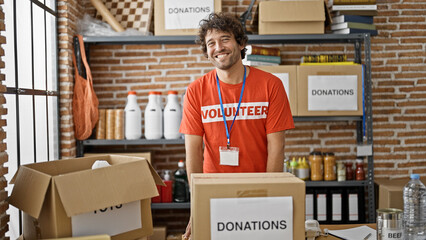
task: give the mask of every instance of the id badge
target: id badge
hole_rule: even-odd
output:
[[[220,165],[237,166],[239,165],[239,148],[237,147],[231,147],[221,146],[219,147],[220,157]]]

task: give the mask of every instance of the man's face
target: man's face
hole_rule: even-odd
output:
[[[234,36],[230,33],[219,31],[214,29],[208,32],[205,39],[207,48],[207,52],[208,58],[217,69],[226,70],[233,66],[236,62],[241,61],[241,51],[244,47],[239,45],[236,41]]]

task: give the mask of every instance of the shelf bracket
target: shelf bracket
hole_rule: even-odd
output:
[[[240,17],[240,21],[243,27],[245,33],[247,33],[246,25],[246,21],[252,19],[252,9],[254,4],[256,0],[251,0],[251,2],[248,8]]]

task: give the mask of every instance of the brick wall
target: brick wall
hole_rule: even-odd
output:
[[[77,20],[81,18],[84,7],[82,0],[57,0],[58,8],[58,30],[59,60],[60,102],[61,145],[61,156],[64,158],[75,157],[76,153],[76,147],[73,129],[72,106],[73,87],[74,77],[74,70],[72,66],[72,52],[73,36],[76,34]]]
[[[10,205],[6,202],[7,194],[5,189],[7,185],[7,181],[4,176],[8,173],[8,167],[4,165],[8,160],[8,156],[6,152],[7,147],[5,142],[6,134],[3,128],[7,124],[5,119],[0,119],[0,239],[6,239],[5,234],[8,230],[8,223],[10,218],[6,211]],[[2,45],[6,43],[6,39],[3,35],[5,28],[5,16],[3,11],[3,7],[4,1],[0,0],[0,29],[1,33],[0,38],[0,70],[5,68],[5,63],[3,59],[5,53]],[[6,88],[3,82],[5,80],[5,76],[2,72],[0,75],[0,116],[7,115],[7,109],[3,106],[6,102],[3,92],[5,92]]]
[[[374,124],[374,162],[376,178],[391,177],[406,177],[410,173],[419,173],[426,176],[426,71],[426,3],[417,0],[395,1],[378,0],[379,15],[374,18],[380,35],[372,37],[373,118]],[[182,92],[189,83],[213,68],[195,45],[102,45],[91,47],[90,52],[95,88],[100,101],[100,108],[124,108],[127,91],[136,89],[141,109],[145,108],[149,90],[162,91],[164,104],[167,91],[171,89]],[[313,149],[335,152],[338,160],[355,159],[356,146],[356,122],[296,122],[296,129],[286,132],[286,156],[307,156]],[[84,9],[91,14],[95,13],[89,1],[71,1],[59,0],[60,17],[59,22],[60,55],[62,156],[67,157],[75,156],[75,143],[72,132],[71,101],[73,80],[71,66],[71,38],[75,30],[75,20]],[[177,160],[185,158],[183,145],[153,146],[109,147],[108,151],[151,151],[153,155],[153,165],[158,169],[175,169]],[[313,44],[315,45],[277,45],[282,49],[283,64],[298,64],[301,55],[315,53],[347,53],[349,58],[353,58],[353,45]],[[176,220],[186,221],[188,213],[184,211],[171,210],[167,212],[155,212],[155,223],[164,223],[173,215]],[[233,0],[222,0],[223,11],[241,14],[251,1]],[[182,223],[171,228],[182,229]],[[92,151],[106,151],[105,149],[88,149]]]

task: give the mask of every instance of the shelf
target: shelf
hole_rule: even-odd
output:
[[[339,181],[341,182],[335,181],[306,181],[306,187],[357,187],[366,186],[367,182],[368,181],[356,181],[352,180],[350,181]]]
[[[302,117],[294,116],[293,119],[295,122],[312,121],[362,121],[362,116],[308,116]]]
[[[361,33],[363,34],[318,34],[286,35],[248,35],[248,44],[273,44],[288,43],[299,44],[316,42],[314,43],[351,43],[363,41],[368,34]],[[196,44],[195,42],[197,38],[196,36],[85,36],[83,39],[85,43],[98,44]]]
[[[185,143],[184,139],[167,139],[149,140],[145,139],[129,140],[124,139],[122,140],[114,140],[94,139],[83,140],[83,145],[87,146],[91,145],[94,146],[98,146],[119,145],[148,145],[169,144],[183,144]]]
[[[174,203],[175,202],[171,203],[152,203],[151,205],[151,209],[190,209],[190,202],[178,203]]]

